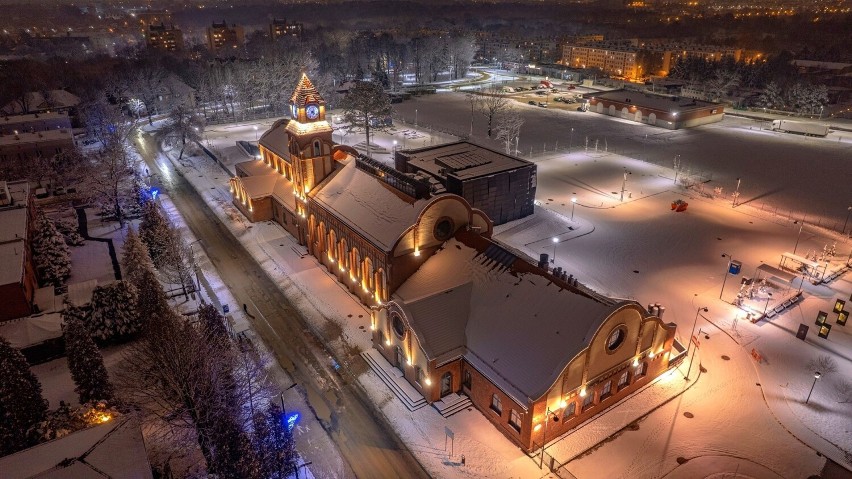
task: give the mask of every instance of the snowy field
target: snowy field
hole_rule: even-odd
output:
[[[852,378],[852,342],[848,327],[835,326],[827,339],[818,338],[813,321],[818,310],[830,311],[835,298],[848,298],[852,289],[848,274],[827,285],[804,284],[805,300],[774,319],[753,325],[743,320],[745,313],[731,304],[739,287],[739,277],[728,277],[723,299],[719,299],[728,254],[743,262],[743,274],[751,277],[762,262],[776,267],[782,253],[795,247],[801,255],[837,241],[837,252],[830,269],[839,268],[852,250],[852,242],[808,223],[802,231],[781,213],[762,204],[745,186],[737,209],[730,206],[731,168],[738,168],[742,158],[717,153],[701,176],[714,179],[700,190],[686,190],[675,184],[673,168],[614,154],[609,140],[605,151],[574,147],[573,152],[538,156],[538,200],[545,212],[498,229],[497,237],[537,259],[539,253],[553,254],[552,236],[557,236],[556,263],[588,286],[614,296],[637,299],[640,303],[659,302],[667,307],[664,320],[676,322],[684,342],[700,305],[711,310],[697,325],[710,337],[702,342],[698,360],[707,371],[682,395],[655,410],[655,403],[636,413],[638,429],[628,429],[575,458],[578,445],[596,446],[571,435],[550,443],[547,452],[565,464],[562,469],[580,477],[696,477],[690,471],[735,472],[742,477],[805,477],[819,472],[824,461],[810,449],[814,448],[849,467],[852,406],[838,402],[833,387],[843,378]],[[189,157],[180,168],[257,259],[294,299],[316,330],[323,330],[329,320],[342,330],[339,337],[329,342],[340,358],[369,347],[368,313],[309,257],[303,258],[296,242],[275,224],[248,225],[230,203],[225,173],[208,158]],[[444,419],[429,407],[410,413],[369,370],[359,380],[422,462],[437,477],[540,477],[536,462],[520,453],[475,411]],[[748,130],[744,120],[727,120],[722,124],[684,132],[652,131],[661,145],[696,139],[701,132],[720,142],[730,135],[766,135],[771,151],[815,147],[840,157],[852,142],[829,146],[814,139],[790,139],[778,134]],[[458,425],[456,455],[465,454],[471,467],[460,468],[443,450],[443,426],[465,415],[475,415],[469,428]],[[814,376],[805,365],[818,355],[830,355],[836,362],[839,370],[820,379],[808,404],[803,403]],[[821,203],[791,187],[770,193],[778,203],[817,205]],[[253,140],[253,128],[234,129],[227,141]],[[800,172],[800,184],[837,181],[837,174],[810,180]],[[812,325],[806,341],[799,341],[794,335],[800,323]],[[677,198],[690,202],[683,213],[672,212],[669,204]],[[767,174],[792,175],[789,169],[763,165]],[[831,196],[837,204],[843,199],[819,186],[813,196]],[[618,120],[596,117],[615,124],[616,135],[623,127]],[[761,364],[751,358],[752,349],[762,354]],[[714,198],[713,188],[722,185],[724,194]],[[578,199],[571,221],[573,196]],[[618,199],[624,184],[625,201]]]

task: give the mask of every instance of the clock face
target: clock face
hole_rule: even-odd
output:
[[[317,105],[308,105],[306,108],[306,115],[308,119],[314,120],[318,118],[319,114],[319,109]]]

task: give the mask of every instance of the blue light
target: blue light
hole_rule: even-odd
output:
[[[156,200],[157,195],[159,194],[159,190],[156,188],[152,188],[151,191],[151,195],[153,200]]]
[[[292,432],[293,429],[297,423],[300,417],[300,415],[298,412],[294,412],[289,414],[285,417],[285,420],[287,425],[288,431]]]

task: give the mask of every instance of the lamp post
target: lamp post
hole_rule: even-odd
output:
[[[415,109],[415,127],[419,126],[418,125],[418,109]]]
[[[806,400],[807,405],[812,394],[814,388],[817,381],[821,377],[821,373],[818,371],[814,373],[814,379],[813,383]]]
[[[553,421],[558,423],[559,417],[546,406],[546,411],[544,423],[542,442],[542,447],[540,459],[540,470],[543,466],[543,458],[545,450],[546,442],[546,438],[547,426],[552,415]]]
[[[730,254],[724,253],[720,256],[724,257],[722,258],[727,257],[728,258],[728,262],[725,274],[723,281],[723,284],[720,293],[720,297],[718,298],[722,299],[722,297],[727,277],[730,271],[730,266],[732,261],[732,257]]]
[[[797,250],[804,223],[804,218],[803,218],[800,223],[800,228],[798,233],[796,242],[794,246],[793,254],[795,254]]]
[[[690,335],[688,339],[688,351],[691,344],[697,322],[700,312],[707,312],[710,310],[706,307],[699,307],[696,312],[694,321]],[[693,348],[693,353],[691,357],[686,375],[684,379],[688,381],[691,368],[694,358],[695,348]]]
[[[570,153],[573,145],[573,137],[574,129],[572,126],[569,139],[569,148],[568,152]]]
[[[849,206],[847,209],[847,214],[841,234],[845,234],[846,232],[846,228],[849,220],[850,214],[851,212],[852,214],[852,206]]]
[[[554,243],[554,252],[553,259],[550,261],[555,264],[557,248],[558,243],[558,239],[557,237],[553,237],[552,240],[553,245]]]
[[[191,255],[193,269],[195,274],[196,284],[196,290],[199,294],[199,299],[200,297],[203,304],[205,302],[201,293],[201,288],[200,281],[198,275],[198,267],[195,261],[194,251],[193,246],[196,243],[201,242],[201,239],[197,239],[189,244],[190,251]]]
[[[259,126],[255,125],[253,127],[255,134],[255,141],[259,140],[258,139],[258,127]]]
[[[393,150],[394,158],[397,148],[397,144],[398,144],[397,140],[393,140]]]
[[[766,312],[768,308],[768,305],[771,300],[773,295],[772,294],[770,291],[769,293],[767,293],[769,297],[768,296],[767,300],[763,313],[764,318],[766,316]]]
[[[571,220],[573,223],[574,219],[574,214],[575,206],[577,202],[577,198],[576,197],[572,197],[571,201],[572,203],[572,207]]]
[[[732,208],[737,206],[737,199],[739,194],[738,192],[740,185],[741,179],[737,177],[737,184],[735,192],[733,196],[732,204]]]

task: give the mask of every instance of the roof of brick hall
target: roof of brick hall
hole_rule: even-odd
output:
[[[308,103],[324,103],[324,100],[305,73],[303,73],[295,90],[291,97],[290,101],[298,105],[304,105]]]

